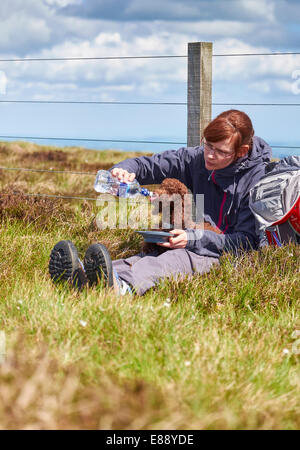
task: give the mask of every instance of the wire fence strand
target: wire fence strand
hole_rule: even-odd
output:
[[[81,141],[86,142],[84,141],[93,142],[107,142],[130,143],[145,143],[156,144],[185,145],[187,141],[183,142],[157,141],[134,140],[107,139],[87,138],[76,138],[54,137],[43,137],[23,136],[0,136],[1,139],[17,139],[40,140],[49,140],[72,141]]]
[[[188,55],[150,55],[146,56],[114,56],[92,57],[68,57],[46,58],[12,58],[0,59],[0,62],[22,62],[45,61],[77,61],[84,60],[82,61],[101,60],[117,60],[140,59],[157,59],[180,58],[188,58]],[[300,55],[300,52],[265,52],[263,53],[238,53],[216,54],[211,55],[214,57],[236,57],[259,56],[277,56],[296,55]]]
[[[42,104],[93,104],[97,105],[101,104],[118,105],[178,105],[183,106],[187,105],[187,102],[131,102],[109,101],[79,101],[45,100],[0,100],[0,103],[19,103]]]
[[[185,145],[188,143],[186,142],[155,141],[133,140],[127,140],[105,139],[100,139],[78,138],[72,138],[50,137],[46,137],[14,136],[0,136],[0,138],[7,139],[18,139],[41,140],[52,140],[71,141],[75,141],[108,142],[131,143],[143,143],[157,144],[180,145]],[[274,145],[270,144],[271,148],[294,149],[300,149],[300,145],[296,146]]]
[[[96,201],[101,200],[101,193],[100,195],[99,193],[97,198],[86,197],[70,196],[57,195],[53,194],[32,193],[10,192],[0,192],[0,197],[1,195],[5,195],[9,196],[12,195],[16,196],[35,197],[48,198],[52,198],[64,200],[79,200]],[[119,197],[114,197],[111,193],[111,198],[107,198],[107,194],[103,194],[104,197],[105,195],[104,201],[107,202],[111,202],[115,203]],[[136,198],[131,198],[130,201],[136,202],[139,200]]]
[[[52,198],[63,199],[81,200],[96,201],[100,198],[81,197],[73,196],[60,196],[52,194],[29,193],[14,192],[1,192],[0,195],[7,195],[26,196],[33,197],[31,196]]]
[[[0,62],[18,62],[47,61],[77,61],[84,60],[82,61],[91,60],[117,60],[140,59],[154,59],[177,58],[187,58],[187,55],[154,55],[152,56],[120,56],[98,57],[72,57],[50,58],[22,58],[4,59],[0,59]]]
[[[105,105],[165,105],[170,106],[174,105],[179,106],[187,106],[188,102],[131,102],[109,101],[79,101],[57,100],[0,100],[0,103],[35,104],[72,104]],[[300,103],[214,103],[213,101],[212,105],[215,106],[295,106],[299,107]]]
[[[95,176],[96,174],[96,172],[82,172],[72,171],[62,170],[42,169],[23,168],[21,167],[16,168],[14,167],[8,167],[0,166],[0,170],[22,171],[33,172],[40,172],[66,174],[85,175]]]
[[[218,57],[235,57],[254,56],[277,56],[296,55],[300,55],[300,52],[267,52],[263,53],[240,53],[220,54],[214,54],[211,56]]]

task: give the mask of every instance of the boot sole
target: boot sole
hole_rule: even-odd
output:
[[[95,243],[90,246],[87,250],[84,259],[84,266],[86,275],[89,281],[89,285],[95,285],[104,278],[107,282],[107,286],[112,287],[113,285],[113,276],[112,261],[108,249],[104,245],[99,243]]]
[[[86,278],[84,273],[79,262],[78,252],[75,246],[72,242],[67,240],[64,240],[57,243],[52,250],[50,255],[49,266],[49,272],[50,276],[55,283],[62,281],[67,281],[71,282],[74,287],[81,289],[84,285],[86,281]]]

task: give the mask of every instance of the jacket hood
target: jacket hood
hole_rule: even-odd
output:
[[[272,156],[272,150],[270,146],[261,138],[254,136],[253,140],[253,144],[251,152],[243,158],[239,158],[235,163],[239,164],[238,165],[242,162],[245,162],[244,167],[245,169],[250,168],[257,164],[259,162],[270,162],[270,160]]]

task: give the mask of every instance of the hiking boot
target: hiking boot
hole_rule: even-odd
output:
[[[96,285],[100,280],[104,279],[108,287],[113,287],[113,271],[111,258],[108,249],[104,245],[99,243],[95,243],[90,246],[87,250],[85,254],[84,261],[84,269],[90,285]]]
[[[77,250],[75,246],[71,241],[67,240],[62,240],[55,245],[51,252],[49,263],[49,272],[53,282],[57,282],[65,280],[69,282],[80,291],[87,282],[87,278],[84,271],[82,264],[78,256]]]

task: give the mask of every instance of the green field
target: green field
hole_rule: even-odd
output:
[[[83,175],[0,170],[0,211],[1,225],[0,248],[0,329],[6,340],[4,361],[0,366],[0,429],[273,429],[300,429],[300,367],[299,363],[300,343],[299,302],[300,298],[300,247],[291,245],[278,249],[268,247],[259,252],[254,251],[238,258],[228,254],[222,257],[220,266],[213,268],[209,274],[180,281],[165,281],[141,297],[117,297],[112,290],[100,285],[78,293],[67,285],[53,286],[48,274],[48,262],[51,249],[61,239],[72,239],[82,256],[91,242],[100,241],[108,247],[113,259],[133,255],[139,251],[142,239],[132,230],[98,230],[95,221],[97,207],[94,201],[49,198],[23,195],[31,193],[97,198],[93,188],[94,175]],[[89,172],[94,173],[134,154],[109,151],[98,152],[76,148],[57,149],[25,143],[1,143],[0,148],[1,166]]]

